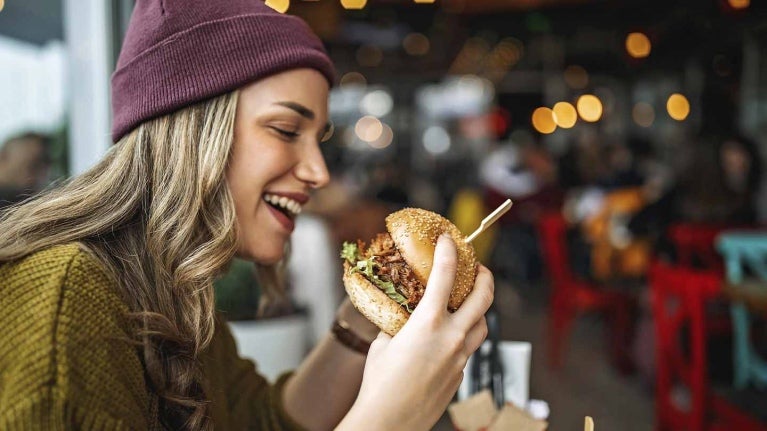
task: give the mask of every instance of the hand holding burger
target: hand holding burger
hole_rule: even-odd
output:
[[[484,316],[493,299],[493,280],[490,271],[482,265],[477,266],[477,275],[468,294],[456,312],[449,312],[461,256],[451,235],[440,235],[435,246],[429,277],[420,300],[407,321],[393,338],[383,330],[372,344],[367,358],[360,392],[350,412],[335,430],[339,431],[365,429],[370,431],[398,429],[409,430],[428,430],[435,424],[453,397],[462,379],[462,372],[468,358],[481,344],[488,332]]]
[[[484,315],[493,300],[493,278],[489,270],[476,262],[473,248],[453,224],[435,213],[419,209],[406,209],[392,214],[386,219],[387,231],[375,237],[367,248],[360,242],[345,245],[342,255],[345,259],[344,283],[352,303],[358,311],[382,330],[370,347],[359,394],[351,410],[335,430],[428,430],[435,424],[453,397],[462,379],[462,372],[469,357],[481,344],[488,333]]]

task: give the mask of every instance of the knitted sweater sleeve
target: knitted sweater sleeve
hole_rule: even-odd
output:
[[[249,360],[239,357],[234,339],[226,323],[221,317],[216,320],[216,333],[211,344],[208,354],[203,362],[210,387],[212,399],[218,400],[218,405],[213,405],[216,426],[222,425],[221,429],[242,429],[268,431],[304,431],[305,429],[287,414],[282,403],[282,395],[284,386],[290,376],[290,372],[282,375],[274,384],[270,384],[264,377],[257,372],[255,364]]]
[[[125,333],[119,320],[122,310],[120,301],[110,288],[104,272],[75,243],[36,253],[20,262],[0,267],[0,304],[3,311],[0,322],[0,428],[4,430],[113,430],[154,428],[148,414],[148,399],[141,365],[135,350],[125,340]]]

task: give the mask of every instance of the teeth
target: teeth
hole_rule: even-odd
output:
[[[274,205],[279,206],[286,209],[295,215],[300,214],[302,209],[299,203],[291,199],[284,196],[280,196],[268,194],[264,194],[264,200]]]

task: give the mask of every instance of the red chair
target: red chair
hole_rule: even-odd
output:
[[[723,273],[724,269],[723,259],[715,248],[715,240],[728,227],[723,225],[699,223],[679,223],[671,226],[668,230],[669,237],[674,246],[678,265],[689,268],[698,267]]]
[[[631,370],[633,366],[628,350],[633,328],[633,314],[636,302],[632,295],[625,292],[609,289],[602,285],[585,280],[575,274],[571,267],[567,244],[567,225],[562,215],[558,213],[543,215],[538,225],[543,258],[548,270],[550,285],[550,306],[548,316],[548,345],[549,365],[553,368],[560,368],[563,362],[563,355],[566,342],[573,324],[578,315],[589,312],[605,312],[610,320],[608,331],[613,361],[619,370],[626,372]]]
[[[655,263],[650,270],[650,285],[656,337],[656,431],[702,431],[716,430],[765,431],[767,427],[732,405],[728,401],[712,392],[708,378],[706,346],[708,329],[705,310],[706,302],[717,298],[721,293],[722,275],[714,271],[698,271],[677,266]],[[683,387],[689,395],[689,405],[679,405],[674,396]]]

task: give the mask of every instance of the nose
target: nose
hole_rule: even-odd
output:
[[[328,184],[330,177],[324,158],[318,145],[314,144],[305,146],[305,152],[300,161],[296,167],[295,174],[302,182],[306,183],[313,188],[321,188]]]

